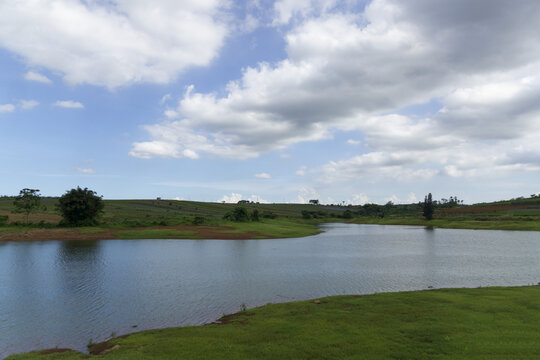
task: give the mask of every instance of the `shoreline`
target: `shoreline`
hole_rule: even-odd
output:
[[[126,334],[89,346],[89,355],[68,348],[53,348],[8,355],[7,359],[54,359],[56,354],[62,353],[62,358],[69,359],[91,358],[95,356],[131,358],[153,358],[153,354],[161,358],[166,354],[192,359],[218,355],[222,358],[269,358],[258,353],[260,344],[267,346],[271,356],[295,358],[341,358],[343,348],[351,355],[364,354],[387,358],[401,357],[416,358],[427,354],[452,355],[462,358],[477,358],[485,355],[532,354],[540,337],[540,325],[536,302],[540,292],[539,285],[501,286],[473,288],[446,288],[354,295],[342,295],[292,302],[268,304],[224,316],[213,322],[197,326],[185,326],[146,330]],[[498,316],[494,316],[493,309],[506,309]],[[500,328],[505,329],[503,336]]]
[[[320,226],[327,223],[334,223],[376,225],[423,226],[429,228],[477,230],[532,231],[540,231],[540,223],[535,221],[521,222],[487,221],[462,221],[439,219],[428,221],[422,219],[408,218],[391,218],[387,219],[365,218],[346,221],[339,221],[339,219],[326,219],[327,221],[303,223],[288,222],[291,227],[277,234],[272,234],[272,226],[278,227],[283,224],[263,223],[250,223],[249,229],[243,230],[245,223],[222,225],[187,225],[136,227],[104,227],[62,228],[34,228],[16,229],[0,232],[0,242],[62,241],[130,240],[141,239],[150,239],[237,240],[255,240],[312,236],[321,233]],[[298,232],[296,226],[303,226],[302,231]],[[261,225],[261,231],[257,230],[258,225]]]
[[[180,226],[159,226],[127,228],[104,228],[100,227],[79,229],[77,228],[58,228],[50,229],[34,228],[4,233],[0,233],[0,242],[20,242],[43,241],[86,241],[109,240],[122,240],[141,239],[142,237],[136,236],[138,231],[143,235],[148,232],[155,232],[164,236],[155,239],[209,239],[232,240],[243,240],[260,238],[261,235],[255,232],[234,232],[235,228],[230,226],[214,225],[199,226],[197,225],[182,225]],[[135,236],[124,236],[124,234],[130,234]],[[264,237],[269,239],[274,237]]]

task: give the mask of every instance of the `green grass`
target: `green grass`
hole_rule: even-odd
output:
[[[37,359],[266,359],[536,359],[540,357],[540,286],[526,287],[462,289],[446,289],[414,292],[388,293],[360,296],[340,296],[320,299],[320,303],[312,301],[268,305],[238,313],[222,325],[213,324],[196,327],[185,327],[145,331],[109,341],[118,347],[103,355],[85,355],[74,352],[44,355],[35,352],[8,357],[9,360]]]
[[[149,238],[205,238],[196,232],[176,229],[163,229],[163,226],[181,226],[193,224],[196,217],[203,220],[203,226],[211,225],[228,226],[234,228],[223,233],[252,233],[254,238],[282,238],[308,236],[318,233],[317,225],[326,222],[346,222],[392,225],[415,225],[445,228],[540,231],[540,198],[536,198],[477,205],[435,210],[435,220],[427,221],[421,217],[421,207],[414,205],[397,205],[393,207],[381,207],[385,212],[383,219],[377,216],[367,217],[360,216],[363,209],[359,207],[335,206],[318,206],[302,204],[242,204],[250,213],[256,209],[261,215],[269,212],[277,215],[276,219],[261,218],[261,222],[244,222],[234,223],[223,220],[224,215],[239,205],[235,204],[209,203],[192,201],[158,200],[105,200],[105,209],[99,226],[79,229],[81,234],[96,234],[110,232],[115,232],[118,238],[126,239]],[[46,206],[47,210],[30,216],[34,224],[43,221],[54,227],[60,218],[55,212],[56,198],[45,198],[41,201]],[[0,215],[8,215],[11,221],[17,218],[10,213],[13,209],[13,198],[2,197],[0,201]],[[8,225],[0,226],[0,236],[8,232],[21,232],[33,229],[19,224],[18,226]],[[302,210],[324,213],[320,218],[308,220],[302,218]],[[354,216],[351,220],[338,218],[347,210],[351,211]]]
[[[443,219],[435,219],[428,221],[423,219],[415,218],[356,218],[351,222],[362,224],[397,225],[406,225],[431,226],[441,228],[467,229],[490,230],[515,230],[536,231],[540,231],[540,221],[536,220],[518,219],[511,219],[476,220],[465,218]]]
[[[265,219],[259,222],[223,222],[222,225],[235,228],[231,232],[241,233],[248,232],[259,233],[255,238],[277,238],[300,237],[313,235],[320,233],[317,222],[303,222],[298,220],[284,219]]]

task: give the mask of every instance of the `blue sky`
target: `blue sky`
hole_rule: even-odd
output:
[[[41,2],[5,0],[0,6],[0,194],[12,195],[26,187],[40,189],[43,195],[56,196],[75,186],[87,187],[109,199],[161,197],[208,201],[237,201],[243,199],[273,202],[304,202],[316,197],[324,203],[415,202],[431,191],[436,199],[457,196],[469,203],[540,193],[540,31],[536,23],[540,10],[538,1],[447,0],[429,1],[284,0],[243,2],[208,0],[198,2],[69,0]]]

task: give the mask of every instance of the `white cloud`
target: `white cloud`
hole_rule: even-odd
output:
[[[0,105],[0,113],[7,112],[13,112],[15,110],[15,106],[12,104],[2,104],[4,105]]]
[[[355,146],[356,145],[360,145],[361,143],[362,142],[358,140],[348,139],[347,142],[347,144]]]
[[[20,100],[19,103],[19,107],[24,110],[29,110],[39,105],[39,102],[34,100]]]
[[[368,196],[365,194],[361,193],[359,194],[355,194],[352,199],[348,199],[346,202],[347,205],[363,205],[370,202],[370,200]]]
[[[323,14],[335,6],[339,2],[336,0],[279,0],[274,3],[274,13],[273,25],[281,25],[289,23],[293,17],[297,17],[301,18],[311,16],[315,14]]]
[[[46,76],[36,72],[32,71],[29,71],[23,75],[26,80],[39,82],[47,84],[49,84],[53,82],[47,77]]]
[[[155,0],[151,1],[114,0],[110,1],[83,1],[61,0],[55,1],[8,0],[0,2],[0,46],[23,57],[30,66],[38,66],[63,75],[64,81],[70,84],[91,84],[110,88],[137,83],[167,83],[173,80],[183,71],[192,66],[206,66],[216,57],[227,33],[227,26],[219,20],[228,2],[223,0],[183,1]],[[30,75],[30,80],[43,81],[42,77]]]
[[[172,99],[172,95],[169,93],[167,94],[166,94],[161,98],[159,103],[161,104],[159,105],[162,105],[166,103],[168,101]]]
[[[147,126],[150,140],[134,144],[131,155],[178,157],[187,148],[200,155],[247,159],[269,151],[286,149],[292,144],[331,138],[336,131],[363,133],[362,144],[369,151],[313,169],[300,168],[296,174],[316,174],[326,183],[364,179],[372,181],[413,181],[441,176],[480,176],[490,172],[536,171],[540,122],[540,40],[535,21],[540,14],[540,2],[525,0],[518,3],[500,2],[494,7],[491,1],[419,1],[375,0],[368,4],[364,13],[340,13],[342,2],[308,1],[282,1],[275,2],[276,24],[291,23],[285,35],[287,58],[274,64],[262,63],[245,69],[241,78],[228,84],[224,95],[196,92],[193,86],[188,88],[175,110],[175,120]],[[441,103],[442,110],[429,117],[407,116],[400,112],[404,107],[431,103]],[[146,144],[147,152],[140,151],[141,144]]]
[[[225,195],[219,200],[219,202],[232,203],[236,203],[241,200],[243,200],[243,195],[238,193],[231,193],[231,196]],[[267,203],[269,202],[265,200],[256,195],[252,195],[246,199],[245,200],[252,202]]]
[[[411,192],[411,194],[410,192],[407,199],[407,203],[410,204],[417,203],[418,201],[418,200],[415,194]]]
[[[75,101],[69,100],[66,100],[62,101],[56,101],[53,105],[53,106],[58,107],[73,109],[80,109],[84,108],[84,105],[82,103]]]
[[[91,168],[76,168],[76,171],[84,174],[94,174],[95,172],[95,170]]]
[[[236,203],[241,200],[242,200],[242,194],[235,193],[231,193],[231,196],[225,195],[219,200],[219,202],[232,203]]]
[[[306,166],[301,166],[296,172],[295,171],[296,175],[302,176],[306,175],[307,171],[307,167]]]
[[[255,174],[254,176],[259,179],[270,179],[271,177],[271,175],[267,173],[257,173],[259,174]]]
[[[398,204],[400,201],[398,197],[394,194],[393,195],[385,199],[387,200],[384,201],[389,202],[391,202],[395,204]]]
[[[173,200],[179,201],[184,200],[182,198],[177,196],[178,197],[174,197]]]
[[[298,194],[295,203],[305,204],[309,203],[309,200],[317,200],[319,199],[319,195],[317,191],[313,188],[303,187],[298,190]]]

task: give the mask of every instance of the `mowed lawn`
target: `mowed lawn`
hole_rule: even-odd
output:
[[[115,339],[96,350],[110,349],[101,355],[86,355],[74,352],[36,352],[12,356],[7,359],[252,359],[506,359],[540,359],[540,286],[523,287],[462,289],[448,289],[355,296],[341,296],[291,303],[271,304],[225,317],[221,324],[146,331]]]

